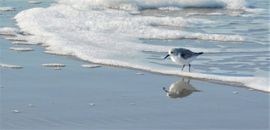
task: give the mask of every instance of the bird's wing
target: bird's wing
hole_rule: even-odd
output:
[[[193,52],[189,50],[185,49],[182,49],[178,51],[178,52],[182,53],[180,54],[183,59],[187,59],[193,56]]]

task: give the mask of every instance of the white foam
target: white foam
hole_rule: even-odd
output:
[[[20,113],[22,112],[16,109],[15,109],[11,111],[14,113]]]
[[[3,11],[14,11],[17,10],[13,7],[0,7],[0,12]]]
[[[235,41],[240,42],[245,41],[245,38],[239,35],[228,35],[212,34],[194,33],[185,32],[177,31],[165,31],[162,33],[158,33],[155,35],[152,34],[154,33],[150,33],[144,38],[155,39],[162,39],[166,40],[175,39],[193,39],[204,40],[221,41]]]
[[[8,49],[12,50],[17,51],[33,51],[33,49],[28,47],[11,47]]]
[[[20,32],[17,28],[9,27],[4,27],[0,28],[0,35],[2,35],[5,39],[9,40],[14,44],[29,45],[37,44],[39,43],[32,42],[28,42],[27,38],[28,39],[32,39],[30,38],[34,36],[31,36],[31,35],[24,32]]]
[[[161,7],[157,9],[162,10],[166,10],[173,11],[177,11],[181,10],[181,8],[175,7]]]
[[[38,4],[43,3],[41,1],[31,0],[29,1],[28,2],[28,3],[33,4]]]
[[[54,68],[55,67],[60,68],[61,67],[65,67],[65,65],[64,64],[56,63],[45,63],[47,64],[42,64],[42,66],[47,67],[53,67]]]
[[[93,63],[133,68],[159,73],[173,75],[185,76],[204,80],[208,80],[241,86],[245,86],[256,89],[269,92],[269,85],[265,79],[253,77],[224,76],[198,73],[190,73],[180,72],[178,68],[162,65],[165,61],[158,60],[159,64],[155,64],[147,59],[148,55],[143,52],[166,52],[174,46],[167,46],[144,44],[139,38],[152,39],[177,39],[186,38],[204,40],[229,41],[243,41],[246,39],[242,36],[236,35],[211,34],[201,33],[185,32],[180,28],[200,24],[212,24],[213,21],[202,19],[194,19],[178,17],[158,17],[135,15],[131,15],[128,11],[111,9],[120,5],[116,2],[122,2],[122,0],[113,1],[95,0],[97,1],[85,0],[60,0],[58,4],[53,5],[47,8],[35,8],[20,12],[15,18],[18,22],[18,26],[25,32],[32,34],[31,36],[25,36],[27,40],[36,43],[42,43],[50,53],[69,55],[77,57],[83,60],[89,61]],[[132,4],[140,8],[144,8],[152,6],[161,7],[165,7],[173,4],[166,1],[154,0],[152,1],[133,1]],[[212,52],[220,52],[217,48],[212,49],[198,48],[188,48],[195,51]],[[206,3],[198,4],[198,6],[206,7],[203,4],[212,3],[208,6],[213,6],[218,3],[222,3],[221,1],[215,2],[204,0],[197,0],[195,3],[202,1]],[[91,8],[95,5],[101,4],[105,7],[111,7],[104,9],[95,9]],[[173,30],[160,27],[161,26],[171,26],[178,29]],[[130,4],[130,1],[126,1],[122,4]],[[173,2],[184,2],[176,0]],[[193,2],[183,1],[194,4]],[[221,5],[225,6],[224,1]],[[232,6],[231,8],[236,8],[236,6]]]
[[[222,1],[226,4],[226,8],[229,9],[246,9],[246,8],[248,4],[246,1],[247,0],[224,0]]]
[[[217,16],[226,15],[224,13],[216,12],[213,12],[209,13],[189,13],[185,16],[200,16],[204,15],[211,16]]]
[[[138,72],[136,72],[136,75],[144,75],[144,73]]]
[[[23,68],[23,67],[18,65],[6,64],[0,63],[0,68],[6,68],[19,69]]]
[[[24,38],[26,37],[16,35],[16,36],[5,37],[5,39],[9,40],[13,42],[26,42],[28,41]]]
[[[43,52],[48,54],[55,55],[63,55],[61,56],[65,55],[69,55],[67,54],[62,52],[58,52],[47,50],[46,50]]]
[[[158,72],[163,74],[176,75],[182,76],[189,77],[202,80],[209,80],[215,82],[221,83],[234,85],[238,86],[242,86],[255,89],[258,90],[268,92],[270,92],[269,79],[264,77],[248,77],[230,76],[226,76],[210,74],[194,73],[183,72],[179,71],[171,70],[153,70],[153,72]]]
[[[3,27],[1,28],[0,29],[0,35],[9,36],[16,36],[17,32],[18,34],[18,29],[10,27]]]
[[[12,44],[19,45],[35,45],[36,43],[29,42],[23,41],[11,41]]]
[[[102,67],[100,65],[92,64],[85,64],[81,65],[82,67],[87,68],[97,68]]]

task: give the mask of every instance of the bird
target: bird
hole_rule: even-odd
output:
[[[183,48],[173,48],[169,50],[167,55],[163,58],[165,59],[170,56],[170,59],[174,62],[180,65],[182,65],[182,72],[187,64],[189,67],[189,73],[190,71],[191,65],[190,63],[198,56],[204,53],[202,52],[193,52],[190,50]]]

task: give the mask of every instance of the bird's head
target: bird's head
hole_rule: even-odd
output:
[[[170,56],[173,55],[175,55],[176,51],[176,50],[177,49],[173,48],[169,50],[168,53],[164,58],[165,59]]]

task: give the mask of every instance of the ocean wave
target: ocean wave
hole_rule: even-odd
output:
[[[58,0],[59,3],[69,5],[73,7],[78,9],[97,8],[109,8],[127,10],[134,10],[155,9],[165,9],[190,8],[217,8],[236,9],[244,9],[250,6],[249,5],[245,0],[168,0],[117,0],[94,0],[96,1],[90,0]]]

